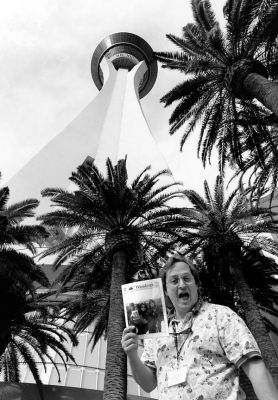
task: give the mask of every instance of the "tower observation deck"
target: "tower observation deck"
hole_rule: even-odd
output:
[[[149,44],[143,39],[137,35],[126,32],[120,32],[108,36],[99,43],[93,54],[91,65],[91,71],[93,80],[97,88],[101,91],[104,81],[103,72],[101,68],[101,63],[104,57],[105,58],[111,61],[116,70],[122,69],[126,69],[129,71],[140,62],[144,61],[147,67],[147,69],[142,78],[139,85],[139,97],[142,98],[151,90],[156,80],[157,74],[157,63],[154,57],[153,51]]]

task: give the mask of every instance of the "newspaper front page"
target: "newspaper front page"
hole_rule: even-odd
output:
[[[165,336],[169,336],[166,308],[161,278],[159,278],[148,280],[138,281],[128,284],[122,285],[122,290],[125,316],[126,326],[132,325],[135,326],[136,332],[140,339],[144,339],[154,337]]]

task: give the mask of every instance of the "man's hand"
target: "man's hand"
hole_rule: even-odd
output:
[[[127,355],[130,366],[135,380],[144,390],[144,391],[149,392],[155,389],[157,384],[156,376],[155,372],[150,368],[144,364],[143,364],[138,355],[138,337],[135,331],[135,326],[129,326],[124,329],[121,342],[123,349]]]
[[[121,344],[123,349],[128,356],[131,356],[135,351],[137,354],[138,346],[138,338],[136,332],[135,334],[135,330],[136,330],[134,326],[129,326],[125,328],[123,332]]]

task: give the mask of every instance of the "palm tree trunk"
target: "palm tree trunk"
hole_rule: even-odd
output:
[[[126,356],[121,346],[121,342],[122,332],[125,326],[123,308],[121,285],[126,283],[126,274],[127,258],[125,252],[120,250],[114,254],[112,262],[112,271],[110,293],[110,304],[108,324],[107,346],[106,367],[104,387],[104,393],[103,400],[126,400],[127,384],[127,363]]]
[[[246,318],[246,322],[254,337],[258,344],[262,354],[263,359],[273,378],[275,384],[278,389],[278,361],[275,349],[266,328],[259,310],[249,287],[246,282],[244,275],[240,268],[236,268],[232,267],[231,270],[234,280]]]
[[[278,117],[278,83],[276,82],[270,81],[266,78],[256,73],[251,73],[246,76],[243,82],[244,89],[253,97],[260,101],[263,105],[273,112]]]

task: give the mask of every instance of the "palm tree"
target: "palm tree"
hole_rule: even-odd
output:
[[[36,265],[31,256],[27,255],[26,250],[34,254],[36,253],[36,243],[48,235],[44,227],[38,225],[24,224],[23,222],[26,218],[33,217],[35,208],[39,205],[39,201],[35,199],[30,199],[22,201],[12,205],[7,205],[9,198],[9,187],[0,188],[0,267],[1,265],[0,273],[5,274],[11,277],[16,281],[20,282],[23,287],[29,291],[35,281],[44,286],[48,285],[49,283],[45,275],[39,266]]]
[[[42,383],[37,365],[38,360],[42,363],[45,370],[47,362],[53,363],[60,380],[60,374],[53,357],[53,351],[59,355],[66,369],[68,359],[75,361],[67,349],[66,344],[70,339],[74,346],[78,344],[75,334],[68,328],[59,321],[59,316],[55,317],[53,313],[55,309],[50,307],[45,294],[37,296],[35,302],[30,295],[25,297],[21,287],[15,288],[9,286],[8,295],[0,293],[0,301],[8,301],[12,309],[17,311],[10,317],[10,331],[9,340],[5,348],[0,357],[0,371],[5,381],[14,382],[21,382],[21,372],[20,367],[22,363],[28,366],[36,382],[41,399],[44,399],[42,388]]]
[[[164,68],[177,70],[185,74],[185,80],[162,97],[161,101],[168,106],[177,100],[178,103],[170,118],[170,134],[174,134],[186,121],[187,125],[181,139],[181,149],[198,122],[200,124],[198,150],[204,163],[210,158],[212,150],[216,145],[220,156],[221,169],[228,155],[232,155],[233,159],[241,166],[242,160],[242,151],[241,140],[242,136],[251,135],[254,145],[260,147],[260,142],[252,130],[247,133],[238,126],[239,112],[243,111],[251,116],[261,126],[260,133],[266,140],[271,137],[260,118],[261,106],[258,105],[257,100],[265,107],[278,116],[278,83],[271,81],[277,78],[278,55],[276,50],[278,30],[277,26],[278,5],[276,0],[227,0],[224,10],[224,14],[226,18],[226,31],[224,35],[217,21],[209,0],[191,0],[195,23],[188,23],[183,29],[182,39],[169,33],[166,37],[182,51],[176,52],[156,52],[157,59],[162,62]]]
[[[58,276],[63,288],[83,276],[83,281],[80,299],[83,303],[80,308],[80,317],[77,321],[76,329],[84,329],[91,321],[95,319],[95,329],[93,333],[96,342],[103,333],[107,336],[108,353],[106,359],[106,371],[104,389],[104,399],[126,399],[126,358],[121,346],[121,337],[124,326],[124,320],[121,285],[131,281],[138,270],[142,269],[141,256],[143,249],[147,248],[148,256],[153,259],[167,250],[178,240],[180,227],[184,219],[179,208],[171,208],[168,203],[181,195],[181,191],[176,188],[169,192],[174,184],[157,187],[159,178],[170,173],[164,170],[153,175],[148,174],[149,167],[142,171],[136,179],[129,184],[125,160],[120,160],[114,167],[108,158],[107,163],[107,177],[103,176],[94,164],[81,165],[70,179],[78,187],[73,193],[60,189],[45,189],[42,195],[50,197],[58,209],[39,218],[48,226],[57,226],[61,228],[69,228],[74,232],[60,243],[46,251],[45,255],[58,254],[54,264],[56,269],[67,262],[66,269]],[[93,306],[89,314],[82,313],[82,308],[88,300]]]
[[[242,268],[248,285],[251,289],[254,298],[263,314],[263,320],[268,330],[278,335],[278,329],[270,320],[269,316],[278,317],[277,309],[273,306],[278,303],[278,295],[276,290],[277,284],[277,263],[271,258],[265,255],[255,243],[253,247],[244,248],[242,260]]]
[[[0,301],[1,307],[0,330],[0,371],[5,381],[20,382],[20,366],[22,362],[27,364],[31,371],[37,384],[40,395],[43,400],[42,384],[39,375],[34,354],[41,360],[44,366],[47,359],[54,363],[53,359],[48,350],[55,350],[61,357],[66,367],[66,357],[74,361],[63,343],[69,337],[73,343],[77,344],[75,336],[69,329],[54,320],[52,315],[54,308],[49,306],[49,301],[42,301],[45,296],[35,293],[38,285],[45,287],[49,286],[49,282],[41,267],[36,264],[28,252],[33,256],[36,252],[36,244],[49,235],[43,226],[22,223],[26,218],[34,217],[34,210],[39,204],[38,200],[32,199],[25,200],[12,205],[8,205],[9,195],[9,187],[0,188]]]
[[[253,199],[259,201],[262,196],[269,194],[269,206],[271,207],[273,198],[274,198],[278,185],[278,131],[277,126],[278,125],[270,127],[272,136],[271,141],[262,141],[261,146],[264,157],[264,162],[261,162],[260,155],[256,152],[252,151],[252,143],[247,139],[244,144],[246,150],[251,149],[250,153],[246,158],[242,168],[237,170],[234,174],[233,179],[240,177],[240,183],[246,182],[250,188],[250,194]],[[258,127],[254,125],[254,128],[259,134],[260,132]]]
[[[232,303],[235,288],[248,325],[258,343],[267,366],[271,372],[277,385],[278,383],[278,359],[255,300],[256,299],[266,311],[276,315],[274,304],[278,304],[277,293],[271,289],[271,284],[278,284],[272,275],[278,271],[277,265],[258,253],[263,250],[273,255],[278,256],[278,246],[277,242],[266,237],[264,233],[274,233],[278,232],[278,226],[269,220],[270,210],[263,210],[257,207],[253,208],[247,201],[246,192],[236,189],[225,200],[223,179],[218,175],[213,194],[211,192],[206,181],[204,182],[205,199],[193,190],[185,190],[185,195],[194,207],[183,210],[188,219],[188,232],[184,234],[184,241],[187,245],[190,252],[204,261],[212,282],[214,290],[219,287],[221,293],[227,296],[228,300]],[[264,280],[254,279],[251,275],[257,274],[264,275]],[[258,292],[263,288],[266,296],[264,302]],[[253,282],[253,294],[248,283]],[[254,288],[254,282],[260,287]],[[266,265],[262,264],[266,260]],[[266,267],[265,271],[262,266]]]
[[[27,249],[33,255],[35,252],[35,243],[47,235],[46,231],[42,226],[36,225],[27,225],[22,222],[27,218],[34,216],[34,211],[40,202],[34,199],[30,199],[11,205],[7,205],[9,198],[9,191],[8,187],[0,188],[0,287],[2,299],[1,304],[0,343],[0,355],[1,355],[10,339],[11,332],[10,327],[11,321],[20,311],[21,298],[24,298],[27,292],[35,299],[35,292],[34,283],[44,286],[48,286],[49,282],[46,276],[41,269],[26,252]],[[16,306],[12,308],[13,302],[6,301],[8,297],[12,298],[12,292],[17,299]],[[17,291],[20,286],[21,292]]]

